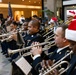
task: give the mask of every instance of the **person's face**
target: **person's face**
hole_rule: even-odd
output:
[[[28,25],[28,28],[29,34],[33,34],[37,32],[38,30],[39,29],[35,26],[33,26],[31,20]]]
[[[64,36],[63,38],[62,36],[63,32],[61,27],[58,27],[55,32],[55,37],[54,35],[55,43],[57,46],[57,47],[62,48],[64,45],[63,44],[65,40]]]
[[[68,16],[67,18],[70,22],[73,18],[72,16]]]
[[[70,44],[70,48],[72,49],[75,54],[76,54],[76,42],[69,40]]]
[[[28,23],[26,22],[24,22],[22,26],[23,31],[24,30],[27,30],[28,28]]]
[[[16,28],[17,27],[13,24],[10,24],[11,31],[12,30]]]

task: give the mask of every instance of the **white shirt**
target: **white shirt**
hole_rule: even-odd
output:
[[[69,46],[68,44],[67,46],[60,48],[58,48],[57,53],[58,53],[65,48]]]
[[[20,18],[20,22],[22,25],[23,22],[21,21],[26,19],[23,17]]]
[[[34,56],[33,59],[34,60],[38,57],[40,57],[40,54],[38,54]]]

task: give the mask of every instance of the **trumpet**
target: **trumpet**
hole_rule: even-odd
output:
[[[51,46],[47,46],[46,48],[46,46],[41,50],[44,51],[45,51],[49,49],[53,46],[55,46],[55,44],[54,42]],[[30,52],[26,52],[28,53],[25,53],[21,56],[25,56],[25,57],[33,54]]]
[[[64,70],[65,69],[60,69],[59,72],[61,72],[57,75],[60,75],[64,73],[66,71],[67,71],[70,66],[69,62],[65,61],[62,61],[71,54],[73,54],[73,51],[69,51],[71,52],[69,53],[62,58],[54,64],[47,69],[46,72],[44,69],[44,72],[42,72],[43,68],[40,70],[40,74],[38,75],[46,75],[53,71],[53,70],[57,68],[61,65],[65,63],[68,65],[66,69]]]
[[[7,37],[13,34],[16,34],[18,32],[11,32],[13,33],[8,33],[0,35],[0,37]],[[24,31],[19,31],[19,33],[26,32]]]
[[[10,33],[8,33],[0,35],[0,37],[5,37],[11,35]]]
[[[7,37],[9,38],[5,38],[1,40],[1,42],[9,40],[10,42],[12,40],[11,37]]]
[[[48,44],[49,45],[55,43],[55,41],[51,41],[53,42],[44,42],[37,45],[30,46],[25,48],[13,50],[9,50],[8,48],[8,52],[9,56],[11,54],[13,54],[24,51],[31,49],[33,47],[38,46],[47,45]]]

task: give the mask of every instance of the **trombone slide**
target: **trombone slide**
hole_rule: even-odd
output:
[[[52,30],[51,30],[42,37],[45,37],[52,32],[54,31]]]

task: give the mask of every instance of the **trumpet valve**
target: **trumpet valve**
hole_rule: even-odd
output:
[[[44,68],[43,68],[40,70],[39,71],[40,74],[38,75],[43,75],[44,71]]]

